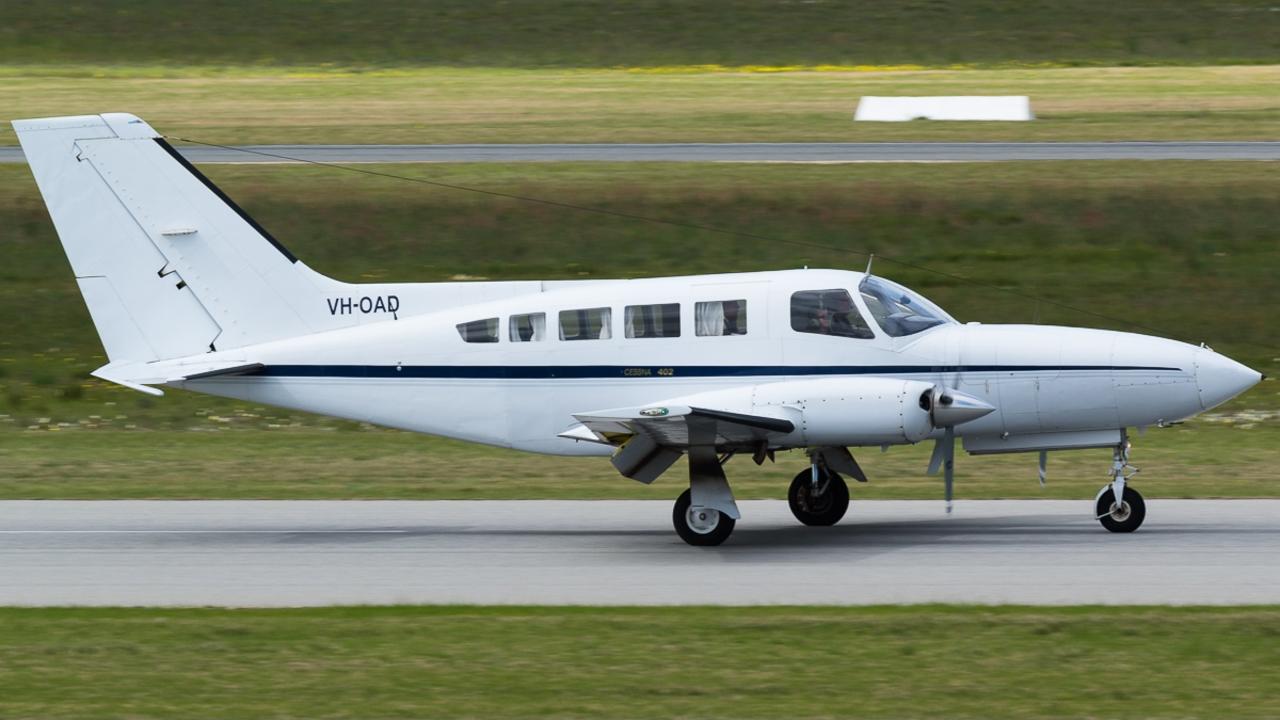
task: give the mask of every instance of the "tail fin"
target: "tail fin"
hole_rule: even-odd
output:
[[[13,121],[14,126],[108,356],[112,362],[150,362],[233,348],[333,328],[333,313],[325,311],[324,296],[345,286],[308,269],[188,162],[145,122],[126,113]]]

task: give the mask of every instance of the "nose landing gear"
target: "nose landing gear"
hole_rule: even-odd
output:
[[[1145,518],[1145,503],[1141,494],[1136,490],[1127,486],[1127,481],[1140,471],[1128,463],[1130,446],[1127,436],[1122,435],[1121,442],[1114,450],[1111,474],[1113,481],[1101,489],[1095,501],[1095,515],[1103,527],[1111,532],[1124,533],[1133,532],[1141,526]]]

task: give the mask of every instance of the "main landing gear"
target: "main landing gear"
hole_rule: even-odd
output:
[[[723,470],[723,465],[733,454],[717,455],[713,444],[691,446],[688,451],[688,461],[690,476],[690,488],[682,493],[677,500],[673,509],[673,525],[679,537],[691,546],[717,546],[724,542],[732,532],[740,514]],[[693,424],[691,434],[705,429]]]
[[[1127,486],[1127,481],[1140,471],[1128,463],[1130,446],[1127,437],[1122,436],[1121,443],[1115,448],[1111,473],[1113,480],[1101,489],[1095,500],[1095,515],[1103,527],[1109,531],[1119,533],[1128,533],[1137,530],[1142,524],[1145,518],[1145,505],[1142,495],[1135,489]]]
[[[692,490],[685,490],[678,498],[673,509],[673,524],[678,535],[687,543],[694,546],[716,546],[724,542],[732,532],[737,522],[725,512],[709,507],[696,507],[692,505]]]
[[[718,546],[730,536],[740,515],[721,466],[733,455],[717,456],[713,447],[695,447],[689,449],[690,488],[681,494],[674,505],[672,514],[673,526],[681,539],[692,546]],[[837,451],[820,451],[813,453],[811,466],[798,474],[791,483],[788,495],[790,510],[799,521],[808,526],[831,526],[840,521],[848,510],[850,499],[849,489],[843,477],[830,466],[835,463],[858,479],[866,478],[855,462],[842,447]]]
[[[808,526],[830,526],[836,524],[847,512],[850,500],[849,488],[841,476],[818,463],[814,463],[811,467],[798,473],[791,483],[788,494],[789,506],[796,519]]]

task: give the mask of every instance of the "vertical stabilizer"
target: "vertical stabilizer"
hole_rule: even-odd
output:
[[[325,309],[324,294],[342,285],[309,270],[140,119],[124,113],[14,121],[14,126],[110,361],[145,362],[233,348],[329,329],[338,324]]]

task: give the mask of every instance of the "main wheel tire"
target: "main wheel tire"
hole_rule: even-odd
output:
[[[820,470],[819,487],[820,493],[814,494],[810,468],[798,473],[791,483],[788,494],[789,505],[794,516],[802,523],[809,526],[830,526],[839,522],[847,512],[850,500],[849,489],[842,477],[832,471]]]
[[[691,546],[716,546],[722,544],[731,534],[736,524],[736,520],[721,512],[708,508],[699,508],[695,511],[692,506],[690,490],[685,490],[676,501],[673,510],[673,525],[679,537]]]
[[[1113,489],[1109,487],[1097,498],[1095,509],[1095,514],[1103,527],[1112,532],[1121,533],[1133,532],[1141,526],[1145,518],[1145,503],[1140,493],[1127,485],[1123,492],[1123,501],[1118,509],[1114,508],[1115,502],[1115,497]]]

